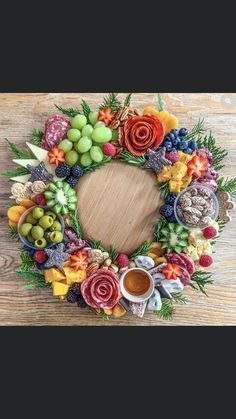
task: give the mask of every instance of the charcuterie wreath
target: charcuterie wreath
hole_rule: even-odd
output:
[[[121,317],[128,311],[141,318],[147,310],[155,313],[164,319],[170,319],[174,313],[176,304],[189,302],[183,293],[186,286],[205,293],[205,286],[213,282],[208,268],[213,264],[214,245],[230,217],[229,212],[234,206],[231,197],[236,197],[236,179],[222,178],[218,173],[228,152],[217,146],[213,134],[207,132],[202,118],[191,130],[179,127],[177,118],[165,110],[162,98],[157,94],[157,107],[147,107],[141,112],[131,106],[131,94],[127,95],[123,104],[115,92],[105,96],[98,110],[91,110],[88,104],[83,100],[79,109],[57,107],[57,114],[46,121],[44,131],[34,130],[31,141],[26,143],[27,149],[22,150],[6,139],[14,157],[13,162],[20,167],[4,173],[13,182],[10,197],[15,203],[8,206],[9,234],[24,244],[20,252],[21,264],[16,274],[26,279],[28,289],[52,287],[53,296],[84,309],[89,308],[102,318]],[[106,164],[110,163],[114,158],[152,172],[158,182],[163,200],[154,229],[154,241],[147,241],[132,254],[118,253],[115,248],[105,249],[102,244],[91,237],[84,239],[82,233],[84,226],[80,226],[75,187],[82,177]]]

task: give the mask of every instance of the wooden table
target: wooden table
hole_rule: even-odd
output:
[[[16,277],[15,272],[19,263],[19,257],[18,252],[21,245],[9,240],[7,236],[7,230],[6,205],[9,201],[10,183],[1,175],[0,180],[1,211],[0,264],[1,271],[0,282],[0,325],[143,325],[236,325],[236,264],[235,255],[236,233],[236,218],[234,210],[233,221],[227,227],[218,241],[216,246],[215,261],[212,269],[215,281],[213,285],[208,287],[208,298],[187,288],[185,292],[191,303],[187,306],[176,305],[176,313],[172,322],[160,320],[158,316],[146,313],[142,320],[129,314],[120,319],[103,320],[86,310],[80,310],[76,307],[53,297],[50,290],[32,291],[24,289],[25,280]],[[54,103],[66,107],[78,106],[82,98],[89,102],[94,109],[101,101],[104,94],[41,94],[0,94],[0,163],[1,171],[12,168],[11,156],[4,140],[5,137],[19,145],[23,145],[28,140],[33,129],[43,129],[45,120],[55,113]],[[236,94],[225,95],[221,94],[169,94],[163,95],[168,110],[177,115],[181,126],[192,127],[200,116],[204,116],[207,127],[213,131],[217,138],[218,143],[230,151],[221,174],[227,176],[236,176]],[[141,110],[149,104],[156,104],[155,94],[133,94],[133,105]],[[109,212],[108,203],[104,200],[100,203],[104,208],[104,218]],[[134,204],[133,209],[133,218],[142,217],[140,212]],[[118,216],[113,208],[114,219]],[[86,190],[86,182],[82,189]],[[124,201],[124,209],[128,205]]]

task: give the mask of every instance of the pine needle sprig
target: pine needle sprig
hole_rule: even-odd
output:
[[[30,283],[25,286],[25,288],[30,289],[34,289],[45,288],[50,287],[50,284],[45,282],[45,278],[43,274],[37,273],[39,272],[28,271],[18,270],[20,271],[16,271],[17,276],[18,276],[30,281]]]
[[[236,178],[231,178],[230,180],[227,176],[227,178],[220,177],[217,179],[218,191],[221,192],[227,192],[234,198],[236,198]]]
[[[141,255],[145,255],[151,251],[152,246],[152,242],[150,241],[145,241],[134,253],[133,252],[129,258],[129,260],[133,260],[137,257]]]
[[[213,282],[212,278],[211,280],[212,274],[213,273],[209,272],[200,270],[197,270],[192,276],[189,285],[194,289],[201,291],[204,295],[208,296],[204,288],[205,288],[206,285],[214,283]]]
[[[99,108],[100,110],[104,109],[109,108],[111,109],[113,113],[116,113],[120,107],[121,105],[121,103],[119,99],[118,98],[118,94],[116,93],[109,93],[108,95],[104,97],[103,102],[100,106]]]
[[[3,176],[5,176],[10,179],[10,178],[18,176],[22,176],[23,175],[29,174],[28,170],[26,168],[22,167],[17,167],[19,168],[11,169],[2,173]]]
[[[161,112],[164,110],[164,102],[162,98],[160,93],[157,93],[158,107],[158,111]]]
[[[84,114],[87,119],[89,115],[89,114],[91,111],[91,109],[87,102],[84,100],[81,101],[81,106],[83,111],[83,115]]]
[[[109,321],[111,317],[111,316],[103,312],[99,313],[98,312],[98,316],[103,320]]]
[[[214,169],[218,171],[219,170],[223,168],[225,166],[221,163],[228,154],[227,150],[223,149],[223,148],[216,145],[216,141],[214,136],[213,136],[211,132],[203,138],[199,138],[197,141],[198,145],[199,148],[203,148],[203,147],[209,150],[212,154],[213,161],[213,165]]]
[[[79,238],[82,238],[82,234],[80,222],[79,217],[79,213],[77,208],[75,211],[70,212],[70,221],[72,229],[73,229]]]
[[[31,151],[28,151],[22,150],[15,144],[11,142],[6,138],[5,139],[15,159],[34,159],[35,157]]]
[[[36,263],[32,257],[27,250],[23,250],[20,252],[21,264],[19,268],[19,271],[27,271],[27,272],[31,271],[36,268]]]
[[[126,97],[124,101],[124,105],[125,107],[129,107],[131,102],[132,93],[129,93]]]
[[[169,193],[169,182],[163,182],[165,183],[160,183],[158,186],[160,190],[160,195],[162,199],[165,199]]]
[[[217,221],[219,228],[219,232],[217,233],[221,234],[226,226],[227,222],[223,220],[219,219]]]
[[[168,222],[164,217],[160,217],[160,218],[157,222],[154,227],[154,239],[158,242],[161,237],[161,233],[163,228],[165,228],[168,223]]]
[[[175,293],[171,294],[173,298],[173,300],[177,303],[186,304],[190,303],[189,302],[188,298],[181,293]]]
[[[42,138],[44,134],[45,133],[41,130],[38,130],[34,129],[31,135],[31,143],[35,145],[36,146],[40,147],[41,145]]]
[[[93,163],[93,164],[89,166],[84,168],[84,174],[92,172],[102,167],[106,164],[110,162],[112,159],[111,157],[105,156],[101,162],[99,163]]]
[[[161,318],[165,320],[171,320],[175,312],[174,306],[173,305],[172,300],[164,298],[162,298],[162,305],[161,310],[153,312]]]
[[[101,241],[97,241],[91,237],[89,237],[88,242],[89,242],[89,246],[93,249],[98,249],[102,251],[103,252],[107,252],[107,250],[101,245]]]
[[[144,163],[145,165],[146,160],[144,156],[135,156],[130,153],[127,151],[123,151],[121,154],[120,152],[119,159],[122,161],[126,162],[135,166],[143,167]]]
[[[57,109],[64,114],[70,117],[73,117],[79,114],[83,114],[82,113],[79,109],[75,108],[64,108],[59,106],[55,104],[54,104]]]
[[[16,228],[13,226],[8,225],[8,235],[9,239],[15,240],[19,241],[19,237],[17,228]]]
[[[110,247],[109,256],[112,261],[115,261],[118,255],[118,251],[112,246]]]
[[[198,138],[202,136],[206,131],[206,128],[204,126],[204,118],[199,118],[198,122],[195,125],[190,131],[186,137],[186,138],[188,141],[194,138]]]

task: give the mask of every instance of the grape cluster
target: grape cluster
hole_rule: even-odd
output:
[[[193,140],[189,141],[187,140],[188,130],[185,128],[178,129],[180,130],[175,129],[171,130],[165,137],[163,142],[163,146],[165,147],[167,152],[172,152],[181,151],[187,154],[191,154],[196,150],[198,149],[197,141]]]

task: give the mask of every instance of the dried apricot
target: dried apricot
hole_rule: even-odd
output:
[[[12,221],[17,223],[19,220],[21,216],[21,215],[28,209],[24,207],[19,205],[20,206],[12,206],[12,207],[8,209],[7,214],[8,218]]]

